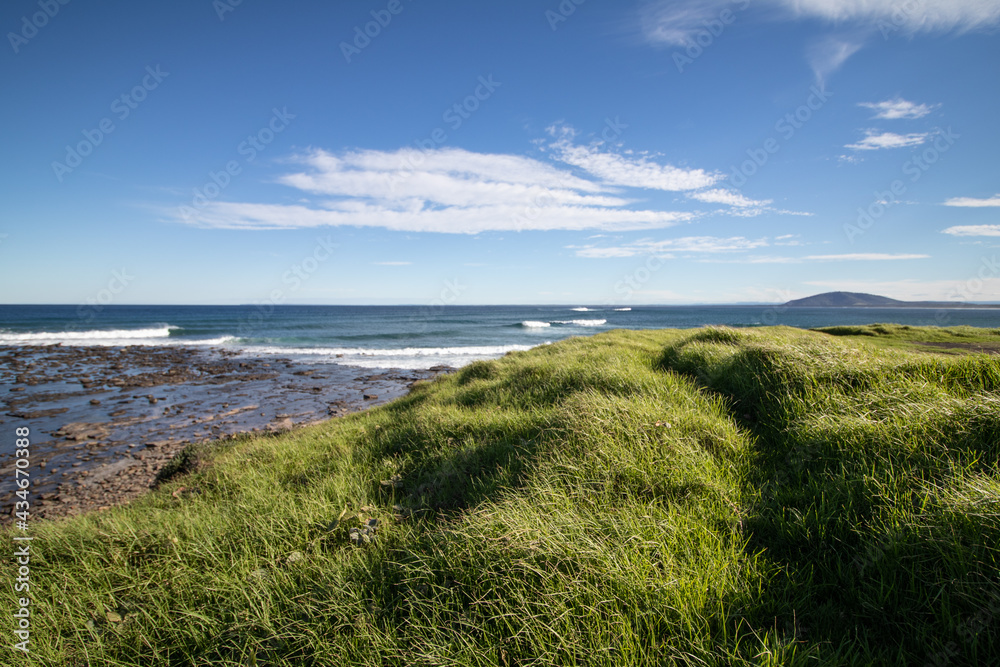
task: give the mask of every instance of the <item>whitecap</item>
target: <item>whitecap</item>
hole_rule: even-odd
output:
[[[576,319],[578,320],[561,321],[557,321],[558,324],[580,326],[600,326],[606,324],[607,320],[603,319],[586,320]]]

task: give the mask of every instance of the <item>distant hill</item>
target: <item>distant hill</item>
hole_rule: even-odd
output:
[[[911,308],[967,308],[1000,307],[1000,304],[972,304],[960,302],[901,301],[882,296],[864,293],[842,292],[841,291],[825,293],[790,301],[783,305],[787,307],[865,307],[888,308],[900,307]]]

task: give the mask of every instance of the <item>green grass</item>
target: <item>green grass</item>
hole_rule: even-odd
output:
[[[276,437],[245,439],[198,451],[157,491],[126,507],[65,521],[34,524],[32,665],[750,665],[991,664],[1000,654],[1000,361],[985,355],[952,357],[885,349],[821,333],[782,328],[743,330],[710,328],[691,331],[616,331],[473,364],[384,407]],[[377,519],[376,536],[352,543],[350,531]],[[10,574],[7,599],[16,598]]]
[[[923,327],[893,324],[870,324],[872,325],[823,327],[815,330],[831,335],[862,341],[885,348],[929,351],[934,353],[955,354],[989,351],[1000,354],[1000,329],[987,329],[968,326],[940,327],[927,326]]]

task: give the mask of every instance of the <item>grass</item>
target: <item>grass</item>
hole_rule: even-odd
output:
[[[928,351],[945,354],[965,354],[971,352],[987,352],[1000,353],[1000,329],[989,329],[966,326],[942,327],[923,327],[893,324],[872,324],[856,326],[837,326],[820,328],[815,330],[831,335],[862,341],[885,348]]]
[[[230,441],[187,457],[161,489],[123,508],[58,522],[33,524],[31,662],[44,665],[752,665],[991,664],[1000,657],[1000,362],[986,355],[951,357],[880,348],[845,338],[778,327],[769,329],[615,332],[566,341],[466,367],[382,408],[275,437]]]

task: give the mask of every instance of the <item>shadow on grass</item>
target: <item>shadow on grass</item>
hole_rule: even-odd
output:
[[[752,504],[745,523],[748,553],[763,553],[777,573],[747,618],[756,627],[783,627],[797,640],[842,645],[847,638],[865,655],[894,655],[903,661],[932,661],[947,652],[949,664],[973,664],[1000,653],[1000,614],[995,613],[1000,594],[998,503],[989,488],[1000,457],[1000,403],[995,394],[1000,365],[986,358],[969,358],[954,362],[873,361],[867,365],[826,363],[841,351],[809,346],[807,338],[791,341],[787,349],[734,332],[706,330],[665,349],[659,367],[686,375],[726,401],[734,421],[756,442],[744,473],[745,494]],[[979,501],[989,508],[967,511]],[[912,421],[900,415],[912,409]],[[939,380],[930,390],[928,379]]]

